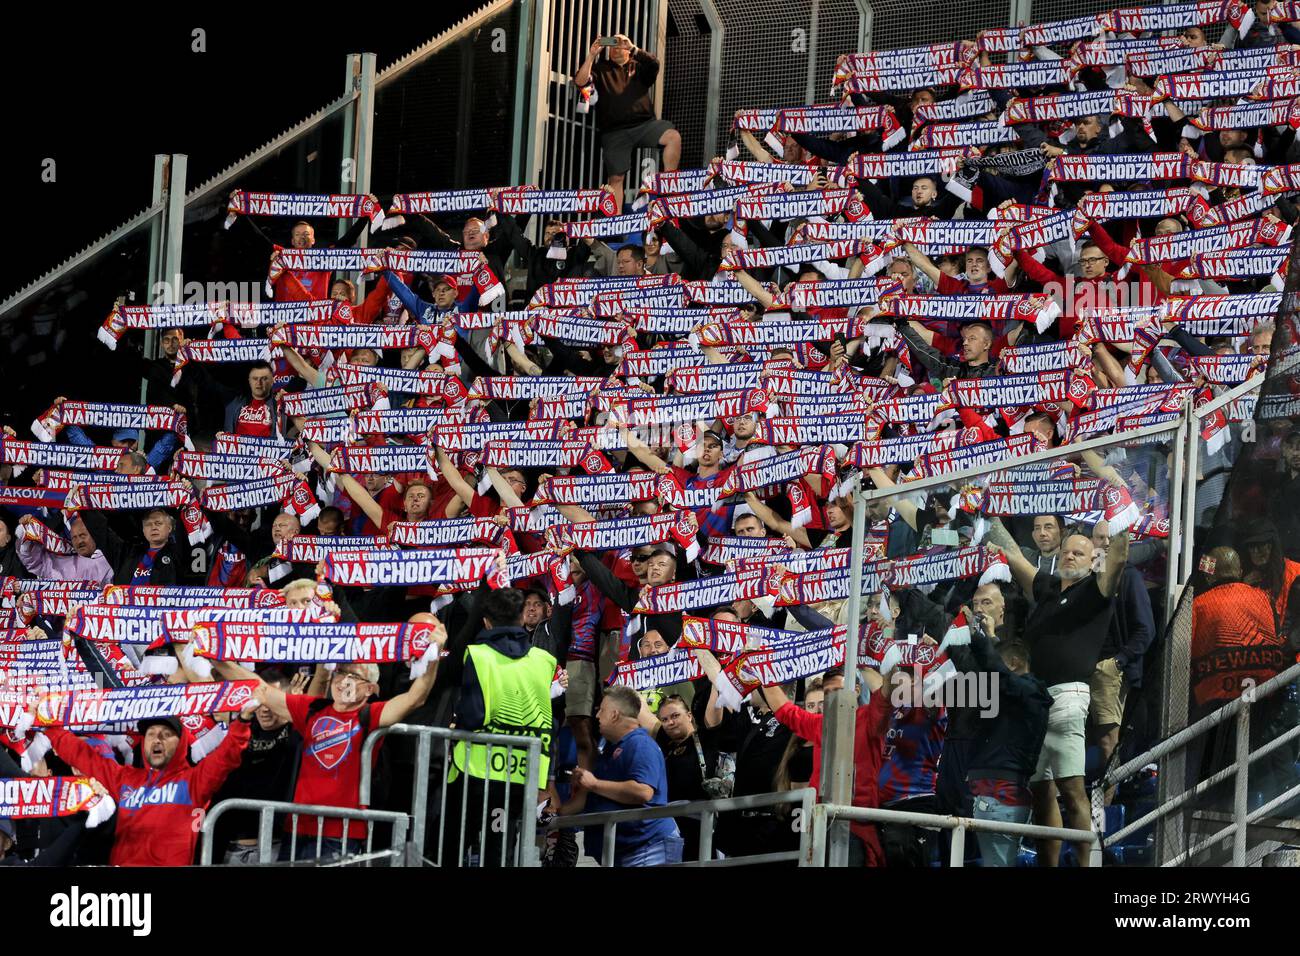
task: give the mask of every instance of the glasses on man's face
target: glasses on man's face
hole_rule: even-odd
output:
[[[644,562],[649,560],[653,553],[639,554],[634,553],[631,557],[632,562]]]
[[[349,671],[336,670],[332,676],[332,680],[341,683],[350,680],[356,683],[365,683],[366,679],[360,675]]]
[[[1091,256],[1089,257],[1081,257],[1079,261],[1086,264],[1093,264],[1107,261],[1105,256]]]

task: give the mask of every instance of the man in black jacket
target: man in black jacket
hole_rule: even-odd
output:
[[[530,300],[539,288],[552,282],[584,275],[586,266],[592,255],[592,239],[573,240],[565,234],[563,224],[557,220],[548,220],[544,226],[541,245],[537,245],[525,236],[514,216],[498,216],[498,231],[507,241],[527,270],[526,297]]]
[[[996,690],[995,707],[979,720],[966,778],[974,798],[974,818],[1007,823],[1028,823],[1033,809],[1028,782],[1035,769],[1046,732],[1048,715],[1053,699],[1042,680],[1030,674],[1028,649],[1021,644],[1007,641],[995,649],[975,614],[963,607],[971,632],[971,645],[950,647],[950,658],[961,672],[977,674],[980,681],[988,680]],[[1011,834],[977,832],[983,867],[1016,866],[1019,838]]]
[[[926,368],[932,377],[943,379],[953,378],[968,379],[995,376],[999,374],[998,363],[991,355],[994,338],[991,326],[983,322],[971,322],[962,326],[960,331],[961,345],[960,362],[954,362],[944,356],[932,345],[933,337],[928,340],[910,323],[899,325],[899,333],[907,343],[913,358]]]
[[[145,513],[141,522],[142,540],[128,542],[115,531],[101,512],[87,509],[79,513],[85,526],[114,570],[113,583],[121,585],[170,585],[190,583],[189,561],[190,557],[188,546],[174,535],[176,523],[171,513],[162,509],[151,509]]]
[[[1095,671],[1090,681],[1090,719],[1104,765],[1109,762],[1117,744],[1128,691],[1141,685],[1143,659],[1155,636],[1155,625],[1151,602],[1141,572],[1130,563],[1123,569],[1118,580],[1114,616]],[[1102,520],[1094,526],[1091,538],[1098,555],[1104,557],[1111,541],[1108,523]]]
[[[483,625],[468,646],[447,645],[449,659],[459,659],[460,693],[455,712],[456,729],[519,736],[521,744],[530,736],[541,736],[541,766],[535,782],[538,790],[527,793],[525,750],[459,743],[453,749],[446,779],[446,816],[440,866],[464,866],[463,852],[476,845],[482,866],[499,866],[514,859],[520,821],[525,813],[534,813],[539,792],[545,785],[555,727],[549,695],[556,665],[553,655],[535,645],[522,625],[523,593],[513,588],[479,589],[470,604],[481,617],[467,623]],[[484,828],[479,814],[488,806],[488,824]],[[470,814],[462,830],[461,815],[467,808]],[[479,674],[479,665],[490,668],[488,673]]]

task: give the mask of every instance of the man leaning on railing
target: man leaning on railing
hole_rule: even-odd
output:
[[[604,812],[666,805],[667,783],[666,765],[662,751],[638,721],[642,700],[635,691],[625,685],[615,685],[607,689],[597,714],[600,733],[604,739],[594,773],[579,767],[572,771],[573,796],[560,808],[563,814]],[[673,819],[650,819],[620,823],[616,829],[614,866],[652,866],[680,862],[683,842]],[[600,860],[604,827],[588,827],[584,833],[587,854]]]

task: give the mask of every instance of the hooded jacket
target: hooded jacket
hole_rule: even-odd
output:
[[[461,692],[457,708],[456,724],[459,729],[474,730],[481,729],[486,718],[483,692],[471,657],[465,653]],[[533,645],[528,632],[521,627],[498,627],[483,630],[473,643],[487,645],[510,659],[520,659],[527,655]]]
[[[190,765],[188,755],[194,737],[182,726],[180,741],[170,761],[160,772],[148,767],[126,767],[97,753],[90,745],[60,726],[44,729],[57,756],[84,773],[97,778],[107,788],[117,805],[115,838],[109,862],[115,866],[189,866],[193,861],[198,832],[196,811],[205,809],[230,772],[240,764],[241,754],[250,737],[250,724],[233,720],[223,742],[195,767]]]

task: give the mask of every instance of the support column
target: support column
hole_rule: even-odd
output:
[[[146,296],[146,304],[180,304],[183,298],[183,279],[181,265],[187,161],[186,154],[155,154],[151,205],[163,204],[163,210],[152,222],[150,228],[150,249]],[[143,354],[146,360],[157,357],[158,332],[150,328],[145,335]],[[141,380],[140,404],[147,403],[148,380]],[[145,437],[143,430],[138,439],[138,447],[144,449]]]
[[[709,53],[705,119],[703,131],[703,162],[707,162],[718,153],[720,86],[725,25],[715,5],[712,0],[700,0],[700,8],[710,28]]]
[[[376,56],[372,53],[348,54],[345,73],[345,95],[355,94],[355,99],[345,109],[343,120],[342,161],[340,175],[340,192],[346,194],[368,194],[371,190],[371,173],[373,142],[373,120],[376,68]],[[356,303],[361,300],[360,274],[350,273],[346,276],[356,284]],[[338,220],[336,235],[342,236],[352,224],[349,220]],[[368,226],[358,241],[358,246],[363,247],[368,244],[369,232]]]
[[[854,738],[858,700],[858,659],[859,619],[861,614],[866,506],[862,486],[862,476],[860,471],[853,479],[852,490],[854,505],[851,554],[850,589],[847,606],[844,666],[845,688],[828,696],[823,727],[822,775],[819,790],[825,803],[849,806],[852,802],[854,783]],[[848,820],[837,820],[829,826],[827,866],[847,866],[850,841]]]

